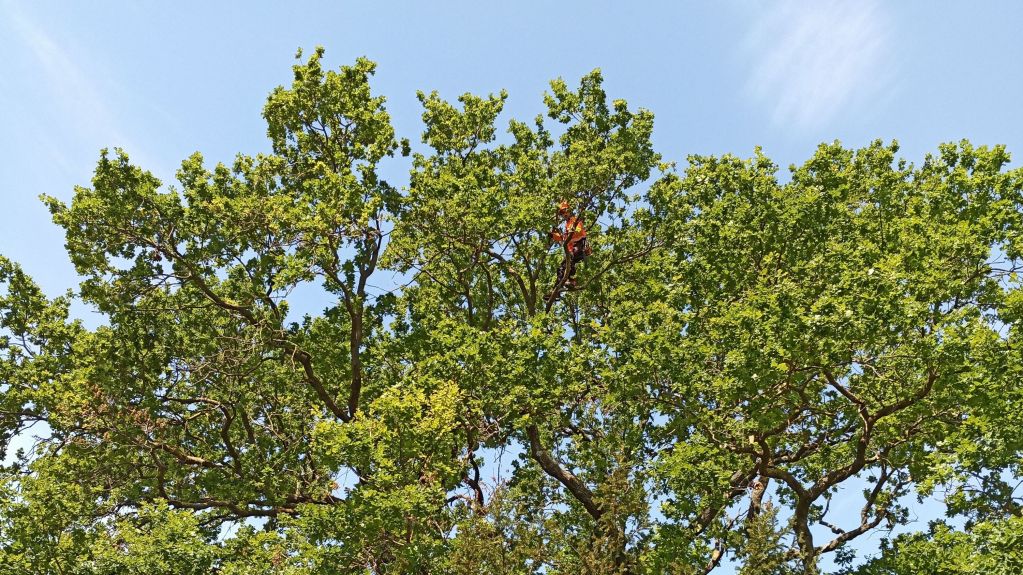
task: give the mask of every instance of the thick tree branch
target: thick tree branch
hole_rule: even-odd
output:
[[[594,501],[594,495],[589,488],[573,474],[564,468],[547,453],[540,440],[538,429],[535,424],[530,424],[527,428],[527,433],[530,443],[530,453],[533,458],[547,474],[561,483],[582,505],[594,520],[600,520],[603,514],[602,508]]]

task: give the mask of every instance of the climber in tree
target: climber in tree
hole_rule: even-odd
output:
[[[563,286],[567,288],[574,288],[576,284],[575,277],[576,265],[592,253],[592,249],[589,245],[586,236],[586,231],[579,217],[571,213],[569,202],[562,200],[559,205],[558,212],[559,220],[564,220],[564,233],[555,226],[550,232],[550,241],[562,244],[567,254],[558,271],[556,286]]]

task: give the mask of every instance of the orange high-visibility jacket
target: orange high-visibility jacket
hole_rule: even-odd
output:
[[[568,243],[565,248],[569,251],[573,251],[577,243],[586,237],[586,231],[578,217],[572,216],[565,221],[565,232],[563,233],[555,229],[551,235],[552,240],[556,242],[562,242],[571,235]]]

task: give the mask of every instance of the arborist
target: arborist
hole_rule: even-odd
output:
[[[570,289],[576,286],[575,276],[576,272],[576,265],[592,253],[592,249],[589,245],[586,236],[586,232],[580,217],[571,213],[570,204],[563,199],[559,204],[558,211],[559,221],[564,220],[564,233],[556,227],[551,229],[549,237],[552,242],[561,243],[566,251],[566,255],[558,271],[556,286],[563,286]]]

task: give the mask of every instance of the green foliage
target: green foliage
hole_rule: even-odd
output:
[[[858,575],[905,575],[928,574],[951,575],[979,574],[1008,575],[1020,572],[1023,566],[1023,519],[1017,516],[1001,521],[987,522],[976,525],[970,534],[954,530],[941,521],[931,525],[928,532],[900,535],[892,542],[884,541],[880,556],[872,559],[862,566],[848,573]]]
[[[70,204],[45,196],[82,281],[78,294],[49,299],[14,263],[0,258],[0,447],[38,432],[36,447],[13,456],[0,482],[0,571],[15,573],[631,573],[701,573],[732,560],[744,574],[815,573],[821,554],[848,554],[848,543],[876,528],[908,522],[903,495],[947,492],[951,513],[966,517],[971,535],[944,528],[898,538],[858,569],[864,574],[1020,569],[1013,561],[1021,509],[1017,485],[1023,460],[1019,278],[1023,225],[1023,171],[1009,170],[1006,150],[947,143],[917,167],[898,158],[898,145],[877,142],[856,151],[825,143],[785,181],[759,149],[751,158],[692,156],[680,174],[652,146],[653,114],[606,95],[599,70],[584,76],[576,88],[556,79],[544,99],[546,115],[498,128],[506,96],[419,94],[425,127],[417,149],[394,133],[383,99],[369,85],[376,65],[364,59],[329,72],[319,49],[295,65],[292,84],[272,91],[263,112],[273,152],[209,168],[198,153],[183,161],[176,186],[165,186],[120,150],[102,152],[90,187],[78,187]],[[555,285],[566,251],[548,239],[561,199],[584,224],[594,253],[580,264],[576,288]],[[409,186],[399,190],[378,175],[398,151],[411,158]],[[73,297],[103,312],[105,324],[90,331],[68,316]],[[850,516],[830,510],[850,481],[865,485]],[[300,316],[290,309],[303,301],[327,301],[324,311]]]

